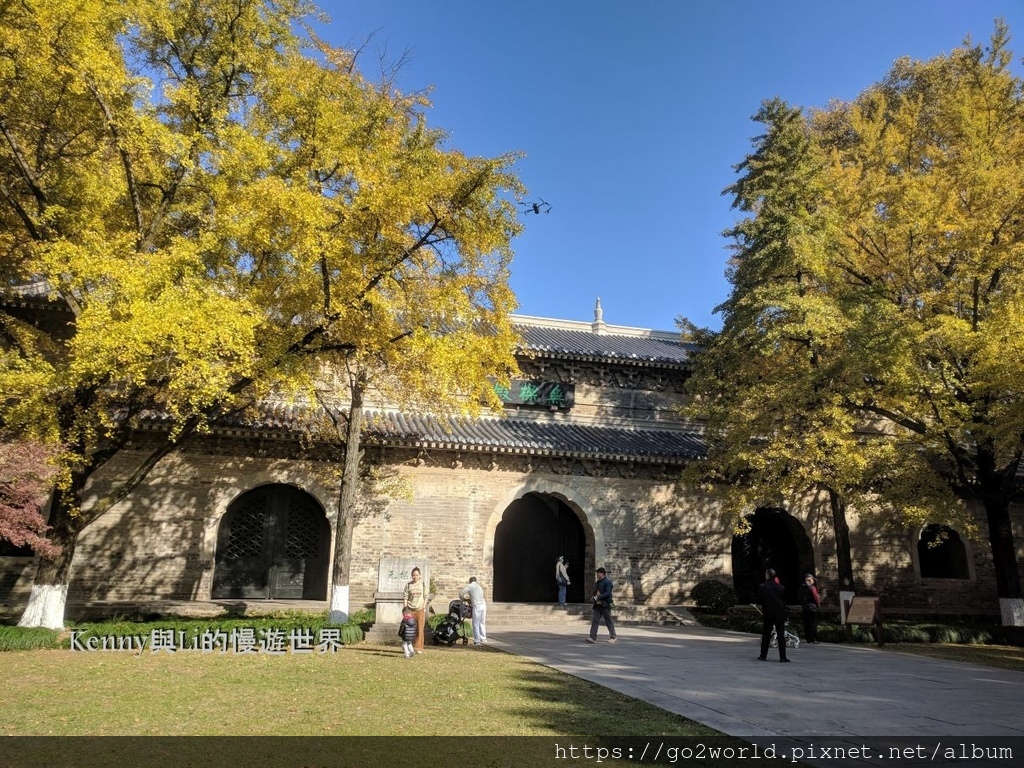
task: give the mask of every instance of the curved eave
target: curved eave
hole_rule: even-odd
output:
[[[672,430],[637,429],[509,419],[441,420],[392,412],[374,412],[367,417],[366,444],[427,450],[474,452],[508,455],[540,456],[621,462],[682,463],[698,458],[704,454],[703,440],[695,433]]]
[[[368,440],[363,444],[384,447],[398,447],[422,450],[434,450],[454,452],[547,457],[556,458],[571,458],[622,463],[629,462],[638,463],[675,464],[682,465],[697,458],[692,456],[649,454],[624,454],[562,450],[557,448],[533,448],[509,446],[494,446],[463,443],[416,440]]]
[[[562,361],[569,361],[602,364],[626,364],[641,367],[657,367],[675,370],[687,370],[692,366],[692,362],[673,359],[657,358],[648,358],[608,355],[586,354],[561,350],[553,350],[530,348],[521,348],[519,354],[532,358],[556,359]]]
[[[493,455],[560,458],[607,462],[624,462],[681,465],[702,457],[704,452],[703,440],[698,434],[669,430],[651,430],[518,421],[504,419],[450,420],[391,412],[369,412],[362,445],[370,447],[486,454]],[[297,418],[238,419],[213,424],[208,434],[215,437],[296,441],[302,430]],[[146,431],[167,431],[173,422],[167,415],[149,414],[143,419],[141,428]]]

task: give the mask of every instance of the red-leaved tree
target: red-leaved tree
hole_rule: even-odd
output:
[[[52,557],[60,553],[60,548],[50,543],[46,538],[48,526],[40,511],[47,501],[56,470],[49,461],[52,451],[38,441],[0,442],[0,540],[5,540],[17,547],[29,546],[37,554],[47,557]]]

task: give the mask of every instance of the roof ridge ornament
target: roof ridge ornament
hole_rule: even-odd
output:
[[[607,326],[603,319],[603,310],[601,306],[601,301],[599,297],[597,297],[595,308],[594,322],[592,324],[592,329],[594,333],[601,334],[607,334]]]

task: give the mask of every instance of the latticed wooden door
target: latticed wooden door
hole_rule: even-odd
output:
[[[232,505],[220,526],[212,598],[275,599],[325,599],[330,527],[322,510],[314,499],[300,490],[287,486],[264,486],[245,494]]]

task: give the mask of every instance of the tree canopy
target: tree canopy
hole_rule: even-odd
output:
[[[448,147],[445,133],[426,125],[427,101],[361,75],[355,53],[330,47],[306,30],[313,7],[297,0],[131,0],[115,3],[42,1],[0,5],[0,268],[8,300],[33,281],[69,311],[69,328],[39,328],[10,299],[0,312],[0,423],[6,431],[59,445],[68,474],[51,503],[51,538],[64,549],[60,558],[40,564],[37,587],[66,586],[75,539],[83,527],[123,498],[164,455],[224,414],[254,409],[271,397],[310,402],[332,369],[388,370],[387,384],[410,400],[425,399],[454,408],[495,401],[488,376],[506,376],[514,367],[514,337],[508,318],[515,299],[507,284],[512,240],[519,230],[513,199],[523,191],[511,168],[517,157],[473,158]],[[165,443],[142,461],[130,479],[84,510],[81,495],[87,480],[122,448],[141,417],[156,412],[173,424]],[[26,612],[28,623],[59,623],[64,606]]]
[[[1021,597],[1008,509],[1024,445],[1020,328],[1024,229],[1022,81],[1011,71],[1007,29],[999,23],[988,47],[971,43],[927,62],[899,60],[886,77],[855,100],[805,112],[777,100],[766,102],[756,119],[767,126],[730,190],[745,217],[728,233],[737,248],[730,274],[733,291],[722,307],[723,331],[710,337],[694,378],[695,410],[708,409],[711,450],[708,464],[691,472],[694,478],[744,481],[729,492],[743,504],[822,488],[866,512],[883,507],[916,524],[964,513],[955,499],[980,501],[985,508],[1000,598]]]
[[[845,114],[845,138],[838,144],[831,167],[833,206],[844,213],[842,236],[836,239],[834,257],[863,308],[850,340],[864,360],[866,390],[858,399],[858,406],[908,436],[958,495],[984,503],[1000,598],[1022,597],[1008,509],[1024,447],[1024,402],[1019,384],[1024,363],[1019,332],[1023,312],[1024,222],[1022,218],[1024,165],[1024,84],[1012,71],[1007,28],[999,23],[988,46],[969,44],[931,62],[898,61],[886,79],[867,91]]]

